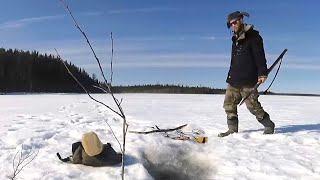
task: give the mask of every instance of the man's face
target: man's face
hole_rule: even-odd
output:
[[[234,32],[237,33],[239,33],[241,31],[242,25],[242,19],[234,19],[230,21],[231,27],[232,27]]]

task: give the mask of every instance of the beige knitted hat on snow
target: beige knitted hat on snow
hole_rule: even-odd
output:
[[[82,136],[81,142],[83,147],[85,151],[89,156],[93,156],[97,155],[101,153],[103,149],[103,144],[95,133],[91,131],[91,132],[84,133]]]

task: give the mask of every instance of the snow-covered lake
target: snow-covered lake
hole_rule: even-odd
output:
[[[237,179],[264,179],[287,180],[291,179],[312,180],[320,179],[320,122],[319,113],[320,97],[268,96],[260,96],[261,103],[276,124],[276,135],[262,135],[263,128],[249,112],[244,105],[239,108],[239,133],[223,138],[216,137],[218,133],[227,130],[225,111],[222,106],[224,95],[188,95],[166,94],[116,94],[116,98],[123,99],[122,105],[126,115],[130,130],[144,131],[155,125],[161,128],[172,128],[188,123],[184,130],[188,132],[195,128],[204,130],[209,139],[209,143],[201,144],[192,140],[186,141],[172,140],[159,133],[143,135],[128,133],[127,138],[125,166],[125,179],[153,179],[153,177],[170,177],[176,179],[216,179],[220,180]],[[90,131],[95,131],[103,143],[110,142],[116,151],[120,151],[118,144],[112,135],[105,120],[112,126],[118,138],[122,139],[122,123],[120,118],[105,107],[93,101],[85,94],[36,94],[32,95],[0,95],[0,179],[9,179],[13,172],[13,159],[16,153],[23,147],[24,151],[31,149],[39,152],[35,159],[19,173],[18,179],[50,179],[54,180],[67,179],[97,180],[104,179],[121,179],[121,166],[96,168],[87,166],[64,163],[57,158],[56,153],[59,152],[63,158],[71,154],[71,144],[80,140],[83,133]],[[94,97],[107,104],[114,106],[110,96],[106,94],[93,94]]]

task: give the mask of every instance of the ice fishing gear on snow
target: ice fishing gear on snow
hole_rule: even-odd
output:
[[[111,166],[122,162],[122,154],[119,154],[112,148],[110,143],[104,144],[102,144],[102,143],[98,137],[94,132],[89,132],[84,134],[83,135],[81,141],[73,143],[72,146],[72,155],[66,158],[61,158],[61,155],[58,153],[56,154],[61,161],[69,163],[78,164],[82,164],[84,165],[97,167],[104,166]]]
[[[286,49],[284,49],[284,50],[276,60],[270,67],[267,72],[267,75],[271,72],[276,65],[280,62],[279,66],[274,78],[271,83],[267,89],[264,93],[264,95],[269,88],[270,88],[276,77],[280,68],[283,57],[288,50]],[[240,106],[244,103],[247,98],[251,95],[253,91],[257,90],[258,86],[259,87],[261,83],[258,82],[253,88],[250,93],[247,94],[242,100],[239,105]]]
[[[187,131],[182,131],[181,129],[170,132],[166,132],[165,135],[165,137],[177,140],[194,140],[199,143],[207,143],[208,141],[208,137],[204,136],[205,134],[206,133],[202,130],[198,129],[191,129],[193,130],[189,132]]]
[[[129,131],[129,133],[144,134],[146,134],[158,132],[167,132],[177,130],[182,128],[188,125],[186,124],[184,124],[184,125],[176,127],[177,128],[163,129],[155,129],[155,127],[150,127],[156,130],[147,131],[143,132],[139,131]]]
[[[264,92],[263,94],[266,94],[268,90],[269,90],[273,83],[280,69],[282,63],[282,59],[284,58],[282,58],[285,53],[286,53],[287,49],[286,48],[283,52],[283,53],[282,57],[278,60],[279,61],[279,65],[274,77],[272,81],[268,87]],[[271,69],[270,72],[278,62],[276,61],[275,62],[269,69]]]
[[[194,140],[199,143],[207,143],[208,141],[208,137],[204,136],[205,134],[205,132],[203,130],[194,128],[190,132],[186,131],[184,131],[181,129],[187,126],[187,124],[184,124],[184,125],[176,127],[176,128],[165,129],[161,129],[156,125],[150,128],[154,130],[148,131],[142,131],[144,132],[138,131],[129,131],[129,133],[143,134],[158,133],[164,133],[164,136],[171,139],[178,140],[184,140],[182,141],[189,140]]]
[[[199,137],[195,139],[197,140],[196,141],[199,143],[207,143],[208,141],[208,137]]]

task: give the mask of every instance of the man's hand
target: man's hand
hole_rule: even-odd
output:
[[[267,80],[267,76],[259,76],[258,78],[258,82],[256,83],[261,84],[263,83]]]

